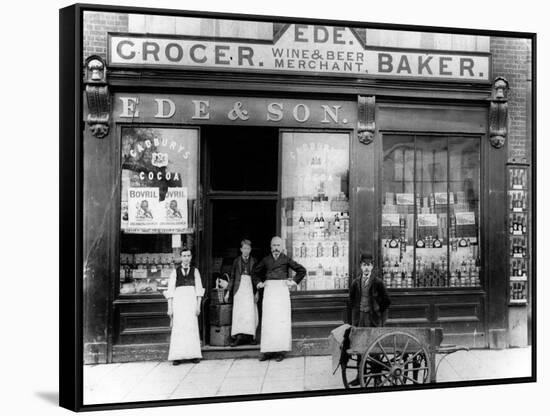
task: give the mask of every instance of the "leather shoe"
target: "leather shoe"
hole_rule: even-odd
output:
[[[261,354],[259,358],[259,361],[266,361],[268,358],[267,354]]]
[[[284,355],[285,354],[280,353],[282,354],[278,354],[275,360],[278,362],[280,362],[285,358]]]
[[[173,366],[176,366],[181,364],[183,362],[180,360],[174,360],[172,363]]]
[[[198,358],[194,358],[196,359],[192,359],[191,362],[195,364],[201,363],[199,362],[202,361]]]

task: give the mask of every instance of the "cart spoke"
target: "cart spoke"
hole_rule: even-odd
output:
[[[385,380],[382,385],[383,386],[387,385],[386,384],[386,381],[391,387],[392,383],[391,380],[388,376],[384,375],[382,376],[386,379]]]
[[[366,376],[369,378],[378,376],[382,376],[387,377],[387,374],[389,373],[382,372],[380,373],[370,373]]]
[[[407,360],[404,364],[405,365],[413,361],[415,357],[419,355],[420,353],[424,353],[423,352],[422,350],[419,350],[410,357]]]
[[[401,354],[402,355],[406,354],[407,348],[409,344],[410,340],[410,338],[407,338],[407,340]]]
[[[379,340],[377,343],[386,359],[387,359],[388,363],[391,363],[391,361],[388,356],[385,350],[381,344]]]
[[[370,355],[368,355],[367,358],[367,360],[369,360],[375,363],[383,366],[387,369],[389,370],[390,368],[391,367],[382,362],[374,358]]]
[[[403,374],[403,377],[411,381],[415,384],[421,384],[418,381],[412,378],[407,376],[408,375]]]

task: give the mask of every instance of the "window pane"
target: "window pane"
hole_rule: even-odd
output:
[[[197,194],[198,133],[193,129],[163,129],[126,127],[122,129],[121,148],[121,226],[120,249],[120,294],[151,293],[158,293],[166,288],[168,278],[179,257],[179,249],[184,246],[194,249],[195,223],[195,214]]]
[[[480,159],[479,140],[459,138],[449,139],[450,155],[450,174],[449,189],[454,198],[454,203],[450,207],[451,216],[450,227],[451,242],[450,257],[451,286],[480,286],[479,231]]]
[[[479,222],[480,156],[479,139],[453,137],[387,135],[383,141],[383,191],[381,231],[382,270],[385,283],[390,288],[472,287],[480,285]]]
[[[447,149],[447,138],[427,137],[416,137],[416,213],[417,217],[416,226],[416,275],[415,282],[417,287],[440,287],[447,286],[448,276],[448,237],[447,232],[448,220],[448,195],[447,191],[448,181],[447,174],[448,170],[447,161],[448,154]]]
[[[382,269],[385,282],[388,287],[411,287],[413,282],[414,254],[414,185],[414,138],[410,136],[385,136],[383,143],[383,198],[381,232]]]
[[[349,162],[349,135],[332,133],[283,133],[282,154],[282,236],[288,254],[305,267],[309,273],[299,286],[299,290],[347,289],[349,277],[349,204],[348,200]]]

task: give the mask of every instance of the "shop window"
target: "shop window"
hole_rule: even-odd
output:
[[[182,247],[192,248],[195,258],[195,229],[197,194],[198,130],[192,129],[123,127],[121,131],[121,179],[120,294],[125,295],[162,293],[167,287],[168,279],[175,265],[180,259],[179,253]]]
[[[418,136],[408,135],[385,135],[383,141],[382,208],[381,231],[382,272],[386,286],[394,288],[480,287],[479,205],[480,167],[480,139],[465,137]]]
[[[282,136],[282,196],[281,213],[282,235],[287,252],[307,269],[307,278],[302,281],[297,289],[310,291],[321,290],[347,289],[349,281],[349,226],[350,222],[348,194],[349,168],[349,135],[340,133],[312,133],[284,132]]]

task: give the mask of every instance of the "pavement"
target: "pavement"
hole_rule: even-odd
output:
[[[302,356],[287,358],[280,362],[270,360],[261,362],[256,359],[247,358],[204,360],[197,364],[187,363],[176,366],[167,361],[155,361],[90,365],[84,366],[84,404],[103,404],[117,402],[131,402],[255,394],[264,393],[311,391],[343,388],[340,369],[333,375],[331,356]],[[437,383],[521,377],[531,377],[531,347],[499,350],[481,350],[459,351],[443,358],[437,372]],[[436,363],[444,357],[438,355]]]

